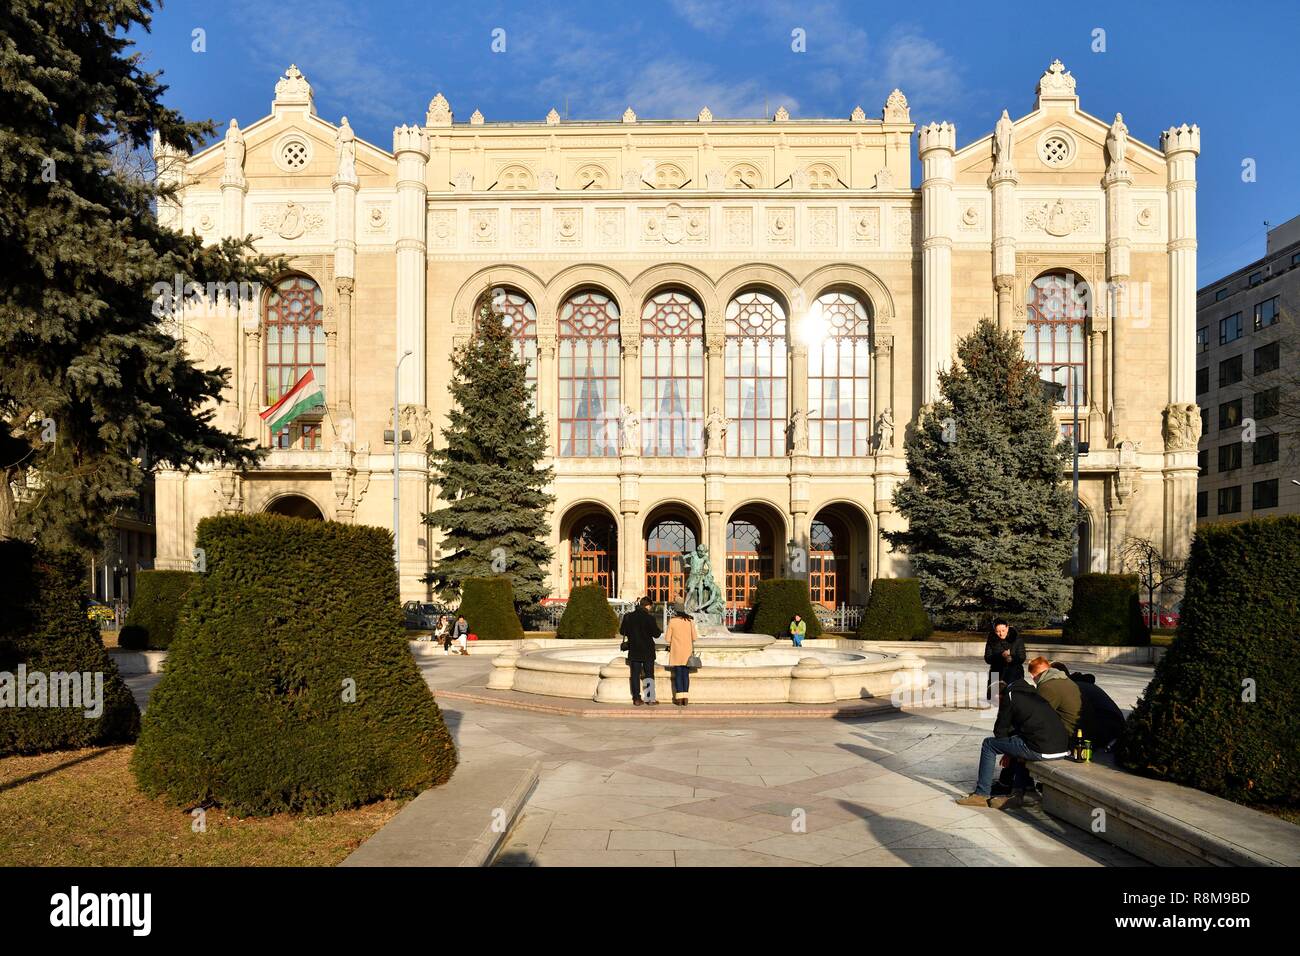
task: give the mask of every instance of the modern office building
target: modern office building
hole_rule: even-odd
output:
[[[1149,537],[1174,556],[1185,553],[1194,524],[1198,416],[1194,400],[1197,127],[1169,127],[1154,146],[1130,136],[1120,114],[1106,121],[1081,110],[1074,77],[1056,61],[1040,77],[1029,109],[962,144],[949,122],[915,126],[905,95],[896,89],[873,118],[857,107],[840,119],[714,117],[706,107],[689,120],[646,120],[630,108],[616,121],[567,121],[554,110],[537,122],[488,122],[479,111],[460,121],[443,95],[433,96],[421,123],[396,128],[390,150],[317,115],[309,82],[294,66],[277,82],[272,111],[191,157],[157,148],[159,175],[182,186],[176,202],[161,204],[161,221],[211,240],[254,234],[259,251],[288,257],[292,269],[238,307],[187,305],[177,330],[198,361],[234,370],[219,423],[273,448],[261,470],[162,474],[157,478],[158,567],[188,567],[197,521],[211,513],[271,511],[392,526],[394,450],[384,439],[396,395],[413,442],[401,448],[401,591],[416,598],[439,543],[419,521],[431,505],[427,456],[449,411],[450,354],[472,336],[480,297],[494,294],[533,376],[553,447],[553,593],[594,580],[619,597],[680,595],[683,551],[704,543],[725,572],[728,604],[745,606],[756,579],[786,573],[791,554],[806,553],[814,599],[827,606],[863,603],[871,580],[908,572],[880,532],[901,526],[891,495],[907,474],[902,439],[952,359],[955,343],[985,317],[1021,334],[1042,375],[1068,386],[1057,419],[1067,431],[1081,406],[1083,568],[1116,571],[1126,535]],[[271,436],[258,416],[310,369],[324,388],[326,405]]]
[[[1300,218],[1296,217],[1268,232],[1265,256],[1198,290],[1196,395],[1202,414],[1197,501],[1198,523],[1300,512],[1300,461],[1297,431],[1300,423],[1300,337],[1297,333],[1296,309],[1300,299]]]

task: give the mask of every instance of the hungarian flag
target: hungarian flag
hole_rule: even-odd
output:
[[[313,369],[309,369],[296,384],[275,403],[260,413],[260,417],[269,424],[271,434],[276,434],[297,417],[310,409],[324,405],[325,402],[322,389],[315,379]]]

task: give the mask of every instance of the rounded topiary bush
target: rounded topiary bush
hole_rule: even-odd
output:
[[[489,578],[469,578],[464,581],[462,587],[462,597],[457,613],[465,617],[471,632],[482,640],[508,640],[523,639],[524,629],[514,605],[513,583],[509,575]]]
[[[768,634],[777,637],[789,637],[789,624],[795,614],[800,614],[807,623],[805,639],[813,639],[819,637],[823,630],[811,603],[807,581],[800,579],[769,579],[759,581],[750,627],[752,633]]]
[[[877,578],[874,583],[856,635],[860,640],[922,640],[932,633],[932,623],[922,604],[919,581],[915,578]]]
[[[169,570],[150,570],[139,573],[135,593],[126,622],[119,637],[119,646],[132,649],[168,649],[174,635],[179,612],[199,576],[191,571]]]
[[[1118,750],[1119,761],[1135,770],[1246,803],[1300,804],[1300,646],[1300,516],[1290,516],[1200,527],[1193,542],[1177,634],[1126,724]]]
[[[620,620],[608,601],[604,588],[596,584],[576,586],[570,592],[568,601],[557,627],[556,637],[563,639],[611,639],[618,634]]]
[[[1150,643],[1138,599],[1138,575],[1086,573],[1074,577],[1072,606],[1062,630],[1062,640],[1067,643],[1086,645],[1136,645]]]
[[[181,615],[162,680],[153,693],[131,764],[142,790],[184,807],[213,802],[239,814],[267,814],[282,811],[328,812],[383,798],[408,796],[448,779],[456,764],[456,751],[438,708],[409,651],[402,622],[390,532],[377,528],[262,514],[219,516],[200,521],[196,544],[205,551],[206,565]]]
[[[0,540],[0,756],[85,747],[134,740],[140,728],[140,714],[133,697],[103,645],[96,625],[88,619],[83,604],[85,566],[79,555],[44,551],[24,541]],[[20,705],[19,675],[24,679]]]

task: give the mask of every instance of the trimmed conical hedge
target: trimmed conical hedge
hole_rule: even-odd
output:
[[[471,631],[481,640],[515,640],[524,638],[523,626],[515,610],[513,582],[509,576],[486,578],[469,578],[463,583],[462,597],[457,613],[465,617]]]
[[[1132,769],[1245,803],[1300,804],[1300,616],[1300,515],[1199,527],[1193,543],[1178,633],[1125,726],[1118,750],[1119,761]]]
[[[931,622],[922,604],[919,580],[915,578],[877,578],[874,583],[856,637],[865,640],[920,640],[929,636],[933,630]]]
[[[95,624],[88,619],[83,603],[85,567],[77,554],[45,552],[24,541],[0,540],[0,673],[0,756],[85,747],[134,740],[140,728],[140,714],[133,697],[104,648]],[[19,706],[19,674],[23,676],[23,706]],[[76,675],[75,690],[70,675]]]
[[[567,604],[557,627],[556,637],[564,639],[611,639],[618,634],[620,620],[610,604],[604,588],[596,584],[576,586],[570,592]]]
[[[822,632],[822,627],[814,611],[810,598],[808,581],[800,579],[769,579],[759,581],[756,590],[756,598],[750,632],[771,635],[780,638],[788,638],[790,622],[795,614],[800,614],[807,624],[805,639],[818,638]]]
[[[132,763],[140,788],[183,807],[212,802],[241,814],[261,815],[282,811],[330,812],[387,797],[409,796],[449,778],[456,764],[456,751],[438,708],[409,651],[402,622],[390,532],[377,528],[268,515],[207,517],[198,526],[197,545],[205,551],[206,569],[184,608],[162,680],[152,696]]]
[[[191,571],[171,570],[149,570],[140,572],[128,617],[118,639],[119,646],[125,649],[168,649],[174,636],[179,613],[191,588],[197,583],[198,575]]]

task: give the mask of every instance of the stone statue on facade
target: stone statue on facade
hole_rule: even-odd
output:
[[[1164,434],[1165,450],[1171,452],[1196,449],[1201,433],[1201,421],[1198,406],[1194,403],[1176,403],[1168,406],[1165,411]]]
[[[891,409],[887,408],[878,415],[876,430],[877,451],[887,451],[893,447],[894,421]]]
[[[994,169],[995,174],[1010,171],[1013,167],[1012,153],[1013,147],[1013,123],[1009,116],[1008,111],[1004,109],[995,126],[993,142],[995,164]]]
[[[408,404],[402,406],[399,416],[399,423],[402,431],[409,431],[411,435],[411,445],[416,449],[423,450],[428,448],[432,443],[434,435],[434,425],[432,413],[424,405]]]
[[[357,183],[356,164],[356,150],[355,135],[345,115],[341,120],[341,124],[336,133],[336,148],[338,164],[336,178],[339,182],[348,183]]]
[[[624,404],[619,417],[619,444],[622,451],[630,453],[639,453],[641,448],[641,424],[638,414],[629,406]]]
[[[243,180],[243,170],[246,151],[246,147],[243,135],[238,126],[237,120],[232,118],[224,140],[224,180],[231,182],[238,182]]]
[[[718,407],[714,406],[706,419],[704,429],[705,435],[706,451],[711,454],[723,454],[725,438],[727,427],[727,420],[722,414]]]
[[[708,548],[700,544],[694,551],[686,554],[684,560],[687,570],[685,609],[693,615],[698,626],[721,624],[725,611],[725,599],[712,573]]]
[[[1128,129],[1122,118],[1122,113],[1117,113],[1114,121],[1109,130],[1106,141],[1106,147],[1112,166],[1123,166],[1125,162],[1125,157],[1128,135]]]
[[[805,410],[796,408],[792,414],[788,428],[788,437],[791,450],[796,453],[806,452],[808,447],[808,429],[807,414]]]

